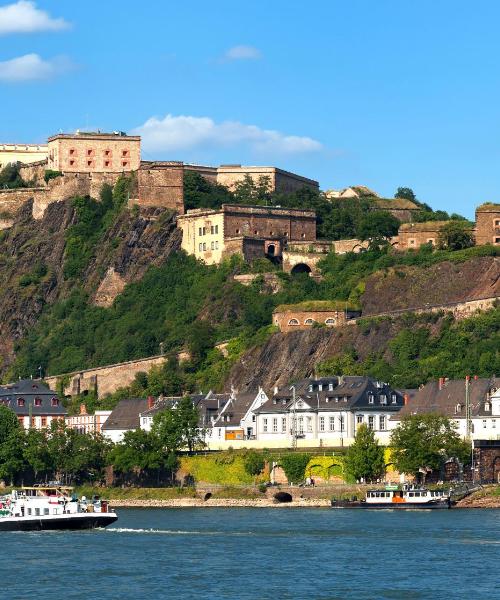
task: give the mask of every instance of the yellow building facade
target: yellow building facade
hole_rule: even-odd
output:
[[[25,164],[29,164],[47,159],[48,151],[48,146],[45,144],[0,144],[0,169],[2,169],[9,164],[14,164],[19,162]]]

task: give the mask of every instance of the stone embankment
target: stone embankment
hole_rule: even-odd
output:
[[[110,503],[115,508],[125,507],[144,508],[184,508],[201,507],[206,508],[215,507],[219,508],[224,507],[230,508],[239,507],[247,507],[276,508],[285,507],[291,508],[295,507],[300,508],[309,507],[314,508],[330,506],[330,500],[323,498],[300,498],[287,503],[280,503],[268,498],[258,498],[254,499],[248,498],[240,499],[242,498],[211,498],[205,501],[201,498],[179,498],[177,499],[160,500],[148,499],[129,499],[111,500]]]
[[[488,486],[464,498],[457,503],[456,508],[487,508],[500,509],[500,488],[497,486]]]

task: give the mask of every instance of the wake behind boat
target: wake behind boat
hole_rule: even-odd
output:
[[[29,531],[52,530],[89,529],[105,527],[118,519],[116,513],[110,509],[108,502],[95,496],[88,502],[84,495],[80,500],[73,492],[73,488],[58,486],[33,486],[14,490],[9,494],[0,499],[0,531]]]
[[[433,490],[405,485],[400,490],[398,486],[387,486],[383,489],[376,489],[367,491],[365,499],[361,500],[354,499],[350,500],[340,500],[333,498],[330,505],[335,508],[354,508],[377,509],[448,509],[452,507],[453,502],[449,491],[441,490]]]

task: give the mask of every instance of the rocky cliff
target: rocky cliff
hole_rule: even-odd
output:
[[[65,297],[78,285],[99,305],[99,291],[110,272],[116,275],[116,289],[106,289],[108,304],[126,283],[140,279],[150,265],[159,264],[180,247],[180,233],[175,227],[174,216],[163,208],[147,208],[140,211],[122,210],[102,235],[83,274],[77,282],[65,280],[63,270],[66,241],[65,233],[75,222],[76,217],[72,201],[52,203],[41,220],[33,220],[31,203],[27,203],[19,212],[12,227],[0,233],[0,369],[4,370],[13,360],[16,341],[27,335],[37,320],[46,304],[51,304]]]

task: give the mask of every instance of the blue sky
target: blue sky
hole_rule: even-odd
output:
[[[412,187],[419,198],[435,207],[473,217],[474,206],[486,200],[498,201],[497,188],[499,155],[500,37],[498,31],[500,3],[493,1],[438,0],[413,2],[402,0],[313,0],[310,4],[293,0],[189,2],[111,0],[59,1],[0,0],[0,142],[40,142],[52,133],[86,127],[140,132],[144,137],[144,157],[206,163],[273,164],[319,180],[323,189],[362,184],[390,197],[399,185]]]

